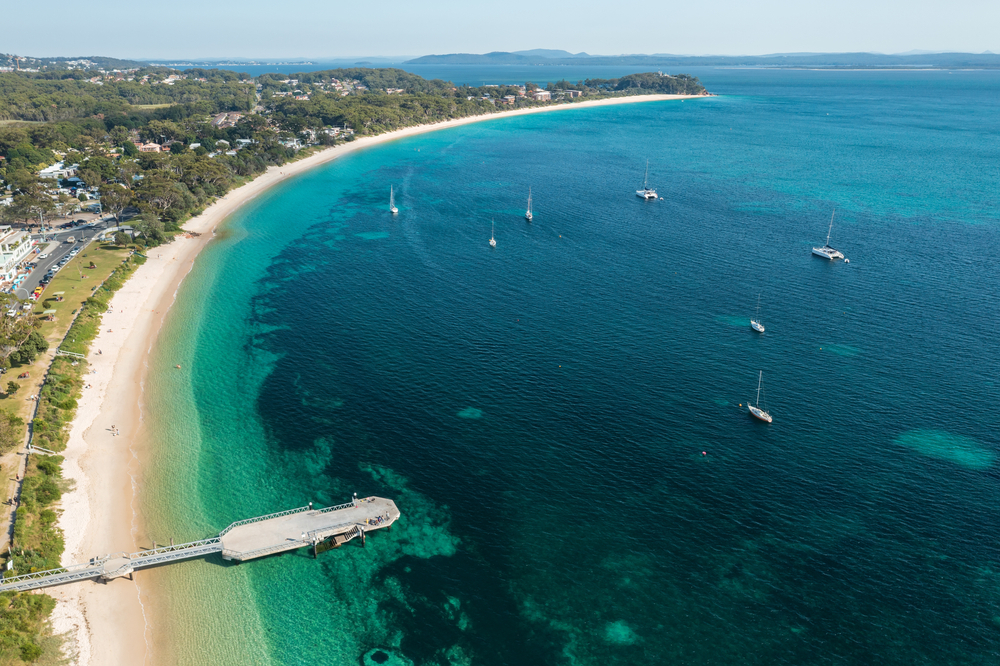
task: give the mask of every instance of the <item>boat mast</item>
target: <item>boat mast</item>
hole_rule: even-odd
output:
[[[528,211],[530,214],[531,210],[531,202],[532,204],[531,189],[529,185],[528,207]]]
[[[832,225],[834,218],[835,212],[835,208],[831,216],[831,220],[828,231],[828,235],[826,243],[826,246],[829,246],[829,242],[832,231]]]
[[[647,158],[646,171],[645,169],[644,182],[643,189],[648,191],[648,165],[649,161]]]
[[[762,377],[762,370],[760,371],[758,389],[757,396],[756,405],[759,409],[759,398],[761,385]]]

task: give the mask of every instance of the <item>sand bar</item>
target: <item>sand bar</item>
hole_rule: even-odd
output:
[[[589,107],[703,97],[680,95],[650,95],[607,99],[502,112],[407,128],[342,144],[279,167],[272,167],[249,183],[233,190],[184,225],[186,231],[201,235],[180,235],[173,243],[151,250],[149,258],[113,297],[88,357],[90,388],[84,390],[71,426],[63,472],[76,486],[62,498],[59,525],[66,537],[63,565],[85,562],[95,555],[123,551],[132,552],[151,545],[137,518],[136,480],[139,476],[138,438],[142,417],[142,391],[149,353],[179,287],[201,249],[212,239],[215,228],[240,206],[281,181],[359,149],[421,133],[500,118]],[[147,607],[156,600],[140,570],[132,580],[120,579],[107,583],[85,582],[48,590],[59,602],[53,616],[54,631],[68,634],[73,665],[151,664],[152,633]],[[112,426],[121,434],[114,436]]]

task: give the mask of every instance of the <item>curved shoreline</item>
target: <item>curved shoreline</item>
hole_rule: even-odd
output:
[[[64,564],[80,563],[99,553],[136,550],[149,545],[135,505],[139,492],[139,453],[149,355],[163,323],[196,257],[214,236],[214,230],[243,205],[283,181],[355,151],[413,135],[495,119],[561,110],[630,103],[703,98],[699,95],[644,95],[500,112],[406,128],[332,147],[279,167],[269,167],[263,174],[225,195],[183,226],[186,233],[167,245],[151,250],[149,259],[113,297],[91,349],[105,352],[88,354],[89,368],[94,371],[93,388],[81,395],[65,452],[64,475],[75,483],[74,489],[63,496],[58,524],[65,534]],[[139,571],[132,582],[122,578],[107,584],[89,582],[56,588],[50,592],[59,602],[53,616],[54,632],[67,635],[73,664],[145,664],[151,662],[151,633],[146,607],[154,600]],[[124,437],[112,437],[111,425],[116,425]]]

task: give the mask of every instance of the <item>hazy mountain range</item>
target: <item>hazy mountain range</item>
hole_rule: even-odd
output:
[[[473,65],[624,65],[642,67],[673,66],[741,66],[870,68],[893,67],[944,68],[1000,68],[1000,55],[989,52],[977,54],[966,53],[913,51],[899,54],[884,54],[867,52],[849,53],[793,53],[758,55],[690,55],[656,54],[591,55],[584,53],[573,54],[565,51],[537,49],[528,51],[467,54],[428,55],[406,61],[410,65],[435,64]]]
[[[1000,55],[989,51],[977,54],[957,52],[912,51],[893,54],[867,52],[849,53],[813,53],[809,52],[756,55],[714,55],[648,54],[593,55],[584,52],[576,53],[554,49],[533,49],[511,52],[494,52],[483,54],[460,53],[422,56],[417,58],[376,56],[365,57],[260,59],[238,58],[129,60],[96,56],[37,58],[0,54],[0,66],[32,70],[105,69],[127,69],[160,65],[164,66],[236,69],[242,66],[275,65],[294,67],[298,65],[327,64],[351,66],[387,67],[400,64],[417,65],[433,64],[470,65],[595,65],[629,66],[651,69],[663,67],[706,66],[825,68],[912,68],[974,69],[1000,68]]]

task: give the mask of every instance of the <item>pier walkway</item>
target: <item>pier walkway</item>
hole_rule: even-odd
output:
[[[401,516],[393,500],[375,497],[369,497],[338,506],[319,509],[309,506],[241,521],[232,524],[215,537],[187,543],[154,548],[132,553],[117,553],[98,556],[85,563],[56,569],[6,577],[0,583],[0,591],[24,591],[60,585],[81,580],[97,578],[107,580],[130,575],[137,569],[220,553],[225,560],[244,561],[308,546],[315,548],[321,543],[330,539],[336,546],[359,537],[364,541],[366,532],[388,527]]]

